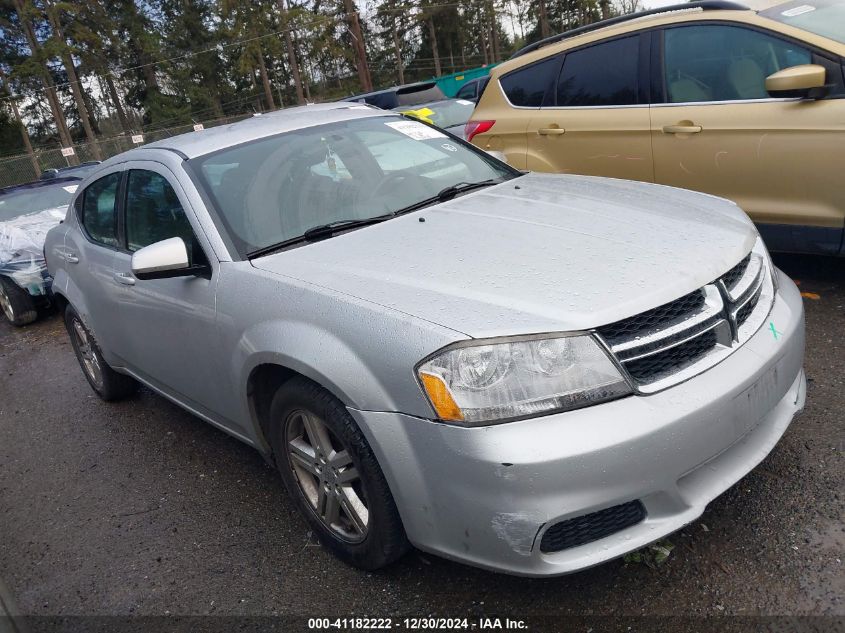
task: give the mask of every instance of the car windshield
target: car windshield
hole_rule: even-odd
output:
[[[465,124],[471,117],[475,106],[473,102],[461,99],[441,101],[400,109],[402,113],[435,125],[442,128],[446,128]]]
[[[30,189],[25,188],[11,191],[0,195],[0,222],[7,221],[20,216],[49,209],[67,207],[73,194],[76,190],[78,184],[71,182],[48,186],[37,187]]]
[[[799,1],[781,4],[761,12],[760,15],[776,21],[784,23],[845,44],[845,0],[815,0]]]
[[[447,187],[513,178],[519,173],[487,155],[420,122],[390,116],[358,119],[311,127],[264,138],[193,159],[188,164],[193,175],[212,200],[223,228],[242,257],[302,236],[307,230],[330,224],[386,216],[436,196]]]

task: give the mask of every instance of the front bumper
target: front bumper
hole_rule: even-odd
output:
[[[654,395],[630,397],[584,409],[490,427],[462,428],[395,413],[350,410],[368,438],[388,481],[410,540],[418,548],[470,564],[520,575],[543,576],[568,573],[613,559],[677,530],[701,515],[707,504],[744,476],[771,451],[805,401],[803,304],[796,286],[781,272],[780,289],[767,321],[744,345],[719,364],[688,381]],[[558,522],[638,499],[648,514],[642,522],[594,542],[551,553],[539,551],[544,531]]]

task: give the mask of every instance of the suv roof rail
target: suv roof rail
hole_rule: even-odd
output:
[[[751,10],[747,6],[727,0],[703,0],[666,6],[659,8],[627,14],[600,21],[573,29],[544,39],[526,46],[514,53],[509,59],[513,59],[548,45],[589,32],[640,18],[665,13],[684,10],[699,9],[703,11],[722,10]]]

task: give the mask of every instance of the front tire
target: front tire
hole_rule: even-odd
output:
[[[122,399],[132,395],[137,391],[138,384],[133,378],[117,372],[108,365],[103,358],[100,348],[93,335],[83,322],[78,314],[72,307],[68,306],[65,311],[65,324],[70,337],[72,346],[86,379],[100,398],[106,401],[113,401]]]
[[[12,325],[19,327],[34,322],[37,318],[38,314],[33,299],[29,294],[7,278],[0,276],[0,311]]]
[[[360,430],[342,403],[331,394],[308,379],[296,377],[283,384],[273,398],[270,410],[273,425],[270,431],[270,439],[279,471],[287,489],[321,543],[342,560],[363,570],[374,570],[390,564],[402,556],[410,548],[403,527],[385,478],[372,451]]]

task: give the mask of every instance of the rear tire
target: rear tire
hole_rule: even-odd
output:
[[[361,431],[342,403],[330,393],[304,377],[295,377],[283,384],[273,398],[270,409],[271,421],[270,440],[281,476],[292,498],[322,544],[344,562],[364,570],[375,570],[398,560],[410,547],[397,509],[379,464]]]
[[[86,379],[100,398],[106,401],[113,401],[122,399],[132,395],[137,391],[139,385],[133,378],[115,371],[104,360],[100,348],[93,335],[82,321],[78,314],[72,307],[68,306],[65,311],[64,320],[75,353]]]
[[[38,314],[33,298],[24,290],[8,278],[0,276],[0,311],[11,324],[18,327],[34,322],[37,318]]]

